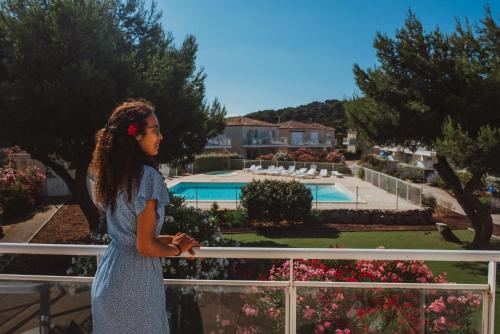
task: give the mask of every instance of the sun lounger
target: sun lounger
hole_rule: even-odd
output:
[[[307,169],[308,168],[302,168],[295,172],[293,172],[288,176],[297,177],[298,175],[302,175],[306,173]]]
[[[314,169],[310,168],[310,169],[306,171],[308,172],[304,172],[300,174],[298,174],[295,176],[302,178],[314,178],[316,173],[316,169]]]
[[[343,176],[345,175],[337,171],[332,171],[332,176],[335,176],[339,178],[345,177]]]
[[[292,166],[289,166],[288,170],[285,170],[281,172],[281,175],[288,176],[293,173],[295,172],[295,166],[291,165]]]
[[[284,169],[284,167],[282,166],[279,167],[273,170],[268,172],[267,174],[270,175],[277,175],[281,174],[281,173]]]
[[[327,169],[321,169],[319,175],[321,177],[326,177],[328,176],[328,172]]]
[[[316,176],[317,170],[312,168],[308,170],[303,177],[306,178],[315,178]]]
[[[262,169],[258,171],[254,172],[257,174],[265,174],[269,172],[274,170],[275,168],[275,166],[274,165],[270,165],[267,169]]]
[[[252,164],[249,168],[245,168],[242,170],[246,171],[250,171],[256,168],[256,165]]]
[[[252,173],[256,173],[257,171],[262,170],[262,166],[260,165],[255,166],[253,169],[251,169],[247,170]]]

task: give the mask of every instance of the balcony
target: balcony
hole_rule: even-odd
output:
[[[286,138],[275,139],[271,138],[245,138],[242,142],[242,146],[245,147],[279,147],[286,146],[287,142]]]
[[[221,316],[228,321],[226,330],[240,321],[246,326],[260,326],[263,333],[296,333],[310,327],[311,323],[304,315],[304,311],[320,312],[313,309],[322,296],[337,294],[358,296],[355,301],[344,299],[343,304],[354,317],[359,316],[360,307],[369,301],[367,296],[376,292],[385,300],[390,299],[395,312],[403,312],[408,306],[400,303],[394,296],[406,296],[411,294],[418,303],[417,314],[413,314],[414,321],[411,325],[414,333],[424,333],[432,313],[425,311],[431,302],[439,296],[449,299],[457,294],[477,296],[476,302],[477,312],[470,317],[471,332],[494,334],[494,319],[497,263],[500,259],[500,251],[399,250],[395,249],[318,249],[296,248],[245,248],[201,247],[195,257],[201,258],[270,259],[287,260],[290,268],[287,280],[262,280],[258,281],[171,279],[164,280],[166,290],[190,289],[196,296],[201,315],[204,332],[216,331]],[[66,324],[72,321],[78,325],[83,319],[88,319],[90,312],[90,289],[93,277],[0,274],[0,333],[33,333],[38,329],[43,333],[48,333],[49,323]],[[301,259],[346,260],[379,260],[402,261],[410,260],[464,262],[488,262],[488,282],[484,284],[389,283],[318,281],[301,281],[293,276]],[[93,256],[98,260],[107,246],[92,245],[11,244],[0,244],[0,254],[29,254]],[[278,314],[272,322],[262,320],[261,316],[243,300],[250,299],[267,306],[269,296],[280,303],[279,309],[272,309],[273,314]],[[303,299],[308,298],[313,302],[304,308]],[[407,331],[392,327],[391,332],[403,333]],[[241,314],[243,305],[244,312],[249,312],[250,317],[244,318]],[[172,334],[182,333],[173,328]],[[221,315],[215,310],[226,312]]]
[[[328,139],[323,141],[321,140],[314,140],[292,141],[290,147],[331,147],[332,143],[331,139]]]
[[[208,139],[205,149],[229,149],[232,147],[231,144],[231,139],[225,136],[219,136],[212,138]]]

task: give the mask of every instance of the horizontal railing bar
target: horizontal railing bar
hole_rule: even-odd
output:
[[[202,247],[195,250],[196,254],[192,255],[187,253],[180,256],[184,257],[207,258],[234,258],[257,259],[326,259],[359,260],[415,260],[438,261],[479,262],[486,262],[491,261],[500,262],[500,251],[441,250],[401,249],[377,249],[317,248],[273,248],[251,247]],[[77,255],[97,256],[102,254],[106,249],[106,245],[53,244],[1,243],[0,244],[0,254]]]
[[[354,288],[401,289],[446,290],[488,290],[488,284],[464,284],[446,283],[442,284],[436,283],[404,283],[350,282],[293,281],[293,285],[297,287],[323,287]],[[266,281],[244,280],[208,280],[186,279],[164,279],[164,284],[168,285],[213,286],[250,286],[273,287],[286,287],[290,285],[290,281]],[[94,277],[72,276],[31,275],[7,274],[0,274],[0,280],[50,282],[75,283],[92,283]]]
[[[403,289],[444,290],[478,290],[487,291],[490,286],[487,284],[466,284],[444,283],[443,284],[437,283],[401,283],[379,282],[339,282],[307,281],[294,281],[294,285],[297,287],[324,287],[354,288],[373,289]]]
[[[265,281],[243,280],[208,280],[186,279],[164,279],[164,284],[169,285],[212,285],[235,286],[255,286],[278,287],[285,287],[289,286],[289,281]],[[94,277],[74,276],[63,276],[41,275],[2,274],[0,275],[0,281],[4,280],[23,281],[53,282],[74,283],[92,283]]]

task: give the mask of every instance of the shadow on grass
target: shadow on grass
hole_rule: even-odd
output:
[[[487,278],[488,274],[488,263],[484,262],[455,262],[453,266],[469,274],[482,277]],[[488,248],[488,250],[500,250],[500,241],[492,239]],[[472,248],[470,242],[463,242],[462,247],[460,247],[464,250],[477,250]]]
[[[286,231],[258,231],[257,234],[268,238],[280,239],[281,238],[329,238],[327,239],[335,238],[339,238],[340,232],[336,230],[328,230],[312,230],[306,231],[308,230]]]
[[[240,245],[243,247],[267,247],[284,248],[288,248],[289,246],[290,245],[278,243],[270,240],[262,240],[260,241],[256,241],[248,242],[240,241]]]

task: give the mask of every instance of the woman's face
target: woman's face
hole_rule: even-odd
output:
[[[155,113],[153,113],[146,118],[147,124],[144,135],[140,135],[136,136],[136,138],[140,144],[141,148],[146,154],[150,156],[156,156],[159,152],[159,146],[162,139],[163,141],[163,137],[160,132],[159,122]]]

